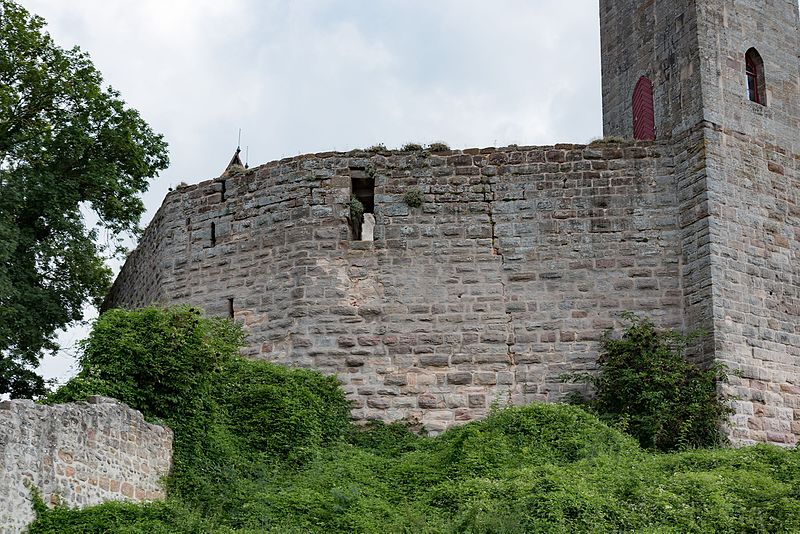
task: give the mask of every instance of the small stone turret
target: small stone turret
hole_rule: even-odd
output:
[[[241,150],[238,146],[234,154],[226,168],[223,172],[221,176],[222,178],[229,177],[234,175],[243,173],[247,167],[242,162],[240,156]]]

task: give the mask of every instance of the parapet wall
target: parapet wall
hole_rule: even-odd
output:
[[[109,500],[122,499],[136,501],[160,499],[165,496],[159,480],[168,474],[171,466],[172,434],[171,429],[146,423],[140,413],[111,399],[91,397],[88,403],[77,403],[46,406],[23,400],[0,402],[0,534],[19,533],[34,517],[31,502],[31,486],[36,487],[46,504],[78,507],[93,505]]]
[[[338,374],[358,419],[411,420],[433,431],[484,415],[492,402],[521,404],[535,400],[555,401],[578,386],[562,382],[563,374],[594,370],[599,338],[624,309],[649,315],[664,327],[683,327],[680,269],[682,236],[672,159],[669,146],[642,143],[626,145],[521,147],[443,152],[329,153],[297,157],[270,163],[231,178],[210,181],[171,192],[110,294],[106,306],[135,307],[154,303],[199,305],[212,315],[233,314],[249,330],[248,356]],[[347,220],[353,179],[374,178],[375,242],[355,241]],[[402,198],[409,189],[420,189],[425,200],[421,207],[409,207]]]

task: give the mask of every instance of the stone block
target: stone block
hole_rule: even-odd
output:
[[[449,384],[456,385],[464,385],[472,383],[472,373],[468,372],[453,372],[451,373],[447,373],[447,380]]]

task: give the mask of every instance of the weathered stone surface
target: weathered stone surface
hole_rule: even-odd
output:
[[[416,153],[370,155],[347,153],[297,157],[268,164],[227,179],[225,201],[213,202],[214,180],[171,193],[115,283],[107,305],[132,307],[153,303],[192,303],[215,315],[225,315],[232,297],[236,317],[251,335],[247,355],[290,365],[311,366],[338,376],[352,402],[354,418],[419,419],[429,430],[484,415],[489,403],[539,399],[546,384],[548,398],[558,399],[560,374],[591,369],[599,335],[623,309],[649,313],[663,326],[682,325],[678,283],[681,250],[677,194],[673,181],[671,157],[623,159],[623,152],[561,144],[557,147],[499,148],[491,153],[492,161],[502,165],[502,175],[489,181],[473,173],[487,164],[480,152],[464,150],[439,159]],[[347,219],[350,183],[368,164],[376,176],[374,243],[350,241]],[[413,186],[423,192],[425,205],[408,211],[402,193]],[[211,222],[229,229],[211,246],[207,230]],[[658,145],[636,145],[650,155],[665,151]],[[592,171],[592,164],[613,162],[614,170]],[[588,232],[595,220],[606,221],[603,233]],[[308,168],[336,170],[330,178],[313,174]],[[310,209],[319,204],[332,207],[330,215]],[[442,417],[442,410],[459,410],[459,416]],[[635,233],[628,221],[641,220]],[[601,197],[603,208],[591,207]],[[559,356],[544,359],[542,352]]]
[[[604,127],[605,135],[632,136],[631,94],[638,77],[645,75],[653,81],[656,133],[674,164],[673,178],[678,194],[682,259],[679,285],[686,328],[702,328],[713,334],[695,353],[700,360],[721,362],[743,374],[732,377],[724,391],[737,396],[730,437],[741,444],[762,441],[792,445],[799,435],[789,414],[798,401],[791,388],[800,382],[800,169],[800,67],[797,60],[800,38],[797,2],[777,0],[658,1],[644,4],[636,0],[601,0]],[[765,61],[765,102],[758,104],[746,98],[745,53],[753,45]],[[643,293],[655,288],[654,280],[644,279],[633,282]]]
[[[90,396],[89,402],[45,406],[22,400],[0,401],[0,534],[21,533],[34,516],[31,504],[31,486],[37,488],[45,503],[79,507],[97,504],[109,500],[125,500],[138,501],[162,499],[165,493],[160,480],[169,473],[171,465],[173,433],[170,429],[145,422],[140,413],[112,399]]]

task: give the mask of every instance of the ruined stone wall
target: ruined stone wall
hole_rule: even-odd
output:
[[[486,414],[490,403],[555,401],[577,386],[563,383],[562,374],[593,370],[600,336],[626,310],[648,314],[663,326],[683,327],[680,281],[681,239],[676,184],[669,148],[658,143],[600,146],[515,147],[435,153],[324,153],[274,162],[229,179],[206,182],[170,193],[142,245],[146,250],[157,239],[171,262],[153,263],[162,282],[164,304],[193,303],[216,315],[226,315],[230,305],[249,333],[247,355],[338,374],[358,419],[412,420],[433,431]],[[375,242],[354,241],[347,220],[352,178],[366,176],[375,178]],[[150,303],[124,270],[109,305],[133,307]],[[420,189],[424,205],[411,209],[402,198],[409,189]]]
[[[171,465],[172,433],[169,429],[146,423],[140,413],[110,399],[91,397],[89,402],[45,406],[22,400],[0,402],[0,534],[19,533],[33,518],[30,486],[36,487],[46,504],[61,504],[72,507],[81,507],[115,499],[138,501],[164,498],[160,479],[168,474]]]

